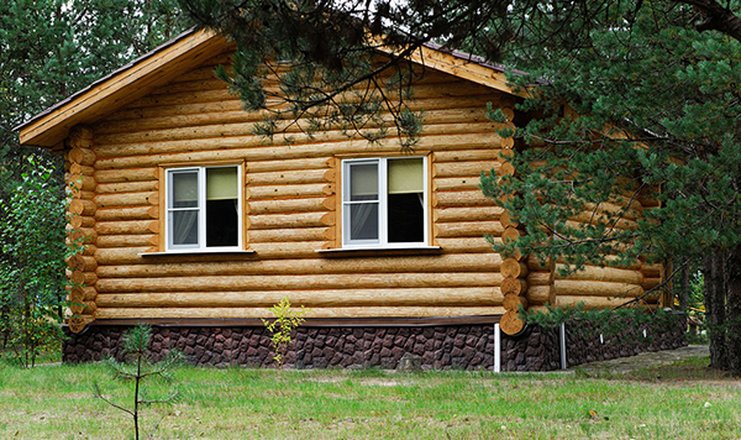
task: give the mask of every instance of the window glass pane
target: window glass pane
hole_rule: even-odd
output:
[[[388,220],[388,241],[396,243],[419,243],[424,242],[424,218],[423,193],[392,194],[388,194],[388,204],[387,208]]]
[[[210,168],[206,170],[207,177],[206,182],[207,200],[216,200],[237,199],[238,188],[237,167],[225,167],[223,168]]]
[[[198,173],[195,171],[183,172],[171,172],[172,197],[168,204],[172,208],[198,207]]]
[[[217,200],[207,200],[206,205],[206,235],[207,247],[234,246],[238,246],[238,205],[236,197],[235,199]]]
[[[420,193],[424,191],[423,172],[423,158],[412,158],[410,159],[398,159],[388,160],[388,194]]]
[[[171,226],[170,230],[172,245],[198,245],[198,210],[188,210],[186,211],[173,211],[169,213],[170,216]]]
[[[378,163],[371,164],[356,164],[350,165],[350,201],[374,200],[378,200]]]
[[[348,205],[350,217],[349,226],[349,234],[350,240],[377,240],[379,236],[378,232],[379,228],[378,203],[363,203]]]

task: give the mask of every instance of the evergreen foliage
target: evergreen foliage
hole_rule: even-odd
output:
[[[518,105],[517,153],[512,160],[517,174],[500,180],[482,175],[482,190],[508,208],[527,229],[528,234],[498,250],[509,251],[514,247],[543,258],[562,258],[576,271],[587,264],[625,264],[639,258],[673,263],[669,275],[695,264],[704,267],[707,310],[710,316],[712,365],[741,373],[741,317],[739,187],[741,152],[739,146],[741,30],[738,1],[654,1],[486,2],[425,0],[408,2],[376,1],[324,2],[308,0],[285,2],[280,0],[234,1],[179,0],[196,22],[216,29],[235,39],[238,57],[233,73],[227,75],[249,108],[266,109],[270,87],[255,79],[261,62],[290,59],[297,63],[297,73],[279,84],[292,111],[272,119],[261,131],[273,133],[313,109],[334,105],[334,112],[355,115],[344,103],[331,100],[352,87],[369,83],[369,78],[405,65],[396,58],[375,60],[377,44],[393,47],[402,56],[431,41],[452,48],[463,48],[492,61],[503,61],[530,74],[512,71],[512,82],[533,92]],[[625,207],[635,200],[644,202],[656,198],[661,208],[643,210],[644,216],[635,222],[628,209],[602,210],[606,203]],[[588,209],[591,217],[577,224],[568,221]],[[381,100],[360,100],[364,104],[393,101],[383,95]],[[503,115],[492,107],[487,111],[494,120]],[[317,81],[335,74],[338,81]],[[362,114],[385,108],[376,104]]]
[[[98,383],[94,383],[94,395],[108,404],[132,417],[134,426],[134,437],[138,440],[140,436],[140,416],[141,406],[159,403],[168,403],[173,401],[178,395],[177,391],[173,390],[167,395],[155,397],[146,397],[143,388],[143,381],[159,380],[168,383],[172,382],[171,370],[182,362],[182,354],[176,350],[169,351],[165,359],[155,363],[150,359],[148,351],[151,339],[151,326],[140,325],[133,328],[124,334],[122,348],[126,362],[119,362],[114,359],[109,359],[108,362],[114,374],[114,379],[133,382],[133,401],[130,407],[115,402],[103,394]]]

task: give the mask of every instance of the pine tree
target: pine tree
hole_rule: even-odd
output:
[[[706,302],[710,317],[712,365],[741,373],[741,228],[739,222],[739,173],[741,162],[739,143],[741,32],[738,1],[572,1],[568,2],[510,1],[438,1],[393,2],[385,0],[337,2],[261,0],[246,2],[229,1],[179,0],[195,21],[232,37],[238,46],[233,74],[224,74],[249,108],[265,108],[265,91],[256,74],[262,63],[290,58],[296,68],[281,78],[282,93],[292,112],[277,115],[258,131],[271,136],[291,117],[318,109],[317,118],[327,114],[326,106],[335,106],[334,113],[371,116],[385,105],[403,115],[403,104],[371,100],[352,107],[331,100],[345,89],[367,83],[380,94],[384,88],[370,80],[384,70],[403,77],[401,57],[379,64],[371,61],[378,44],[393,46],[401,56],[431,41],[466,50],[531,73],[512,76],[512,81],[532,90],[532,97],[519,104],[521,130],[516,133],[521,151],[515,157],[516,175],[501,181],[483,178],[481,187],[493,198],[514,194],[501,202],[526,225],[528,234],[511,245],[541,257],[563,258],[576,269],[587,263],[607,264],[603,255],[617,253],[624,262],[640,256],[673,263],[675,269],[702,264],[706,285]],[[661,203],[660,209],[651,209],[632,229],[617,231],[615,223],[627,220],[625,211],[594,217],[592,224],[574,228],[567,220],[583,209],[609,201],[629,202],[632,197],[656,197]],[[415,114],[396,118],[398,134],[410,134],[398,129],[400,119],[419,132]],[[334,78],[321,84],[320,91],[311,88],[317,78]]]

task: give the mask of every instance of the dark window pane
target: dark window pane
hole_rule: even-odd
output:
[[[378,207],[378,203],[364,203],[362,204],[354,204],[349,206],[350,212],[350,228],[349,235],[351,240],[377,240],[379,236],[378,233],[379,228]]]
[[[422,204],[422,193],[408,193],[404,194],[388,194],[388,241],[398,243],[411,242],[418,243],[424,241],[424,210]]]
[[[237,199],[226,200],[208,200],[206,204],[206,231],[207,247],[238,246],[238,224]]]
[[[176,211],[170,212],[171,230],[172,245],[193,245],[198,243],[198,211],[194,210],[189,211]]]

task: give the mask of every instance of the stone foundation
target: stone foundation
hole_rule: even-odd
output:
[[[288,368],[397,368],[402,357],[417,357],[422,369],[447,369],[490,370],[494,368],[494,323],[489,324],[410,326],[318,327],[304,326],[296,331],[293,346],[286,355],[285,363]],[[154,358],[160,358],[173,349],[181,351],[188,362],[195,365],[223,367],[227,366],[268,367],[273,365],[271,342],[264,327],[248,326],[214,327],[153,326],[151,349]],[[589,361],[606,359],[686,345],[684,338],[684,317],[667,329],[647,329],[652,338],[642,338],[642,328],[631,329],[629,333],[640,337],[630,338],[614,335],[600,344],[599,335],[594,333],[588,323],[567,323],[567,355],[570,366]],[[560,368],[559,330],[530,326],[518,337],[501,336],[501,367],[503,371],[546,371]],[[63,348],[63,362],[70,363],[98,361],[111,357],[122,359],[121,338],[128,326],[93,325],[80,335],[70,335]]]

